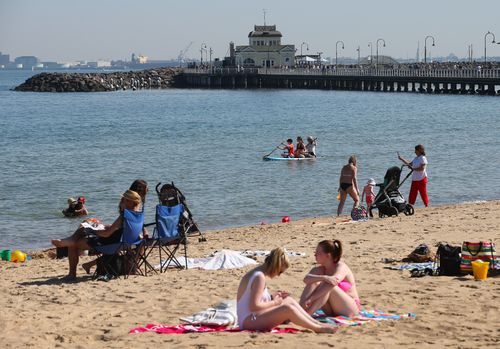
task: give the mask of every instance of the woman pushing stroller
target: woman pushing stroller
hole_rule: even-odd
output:
[[[415,204],[417,193],[420,193],[423,202],[426,208],[429,202],[427,191],[427,173],[426,171],[428,162],[427,160],[424,146],[421,144],[415,145],[415,152],[416,156],[411,162],[400,156],[398,151],[398,159],[413,170],[412,177],[412,181],[408,200],[411,205]]]

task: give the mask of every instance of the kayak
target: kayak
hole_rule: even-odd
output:
[[[305,158],[292,158],[277,156],[264,156],[263,159],[265,161],[297,161],[308,160],[312,160],[316,159],[315,157]]]

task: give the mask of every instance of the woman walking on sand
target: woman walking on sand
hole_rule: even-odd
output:
[[[420,144],[415,146],[415,152],[416,156],[411,162],[400,156],[398,151],[398,159],[402,161],[406,165],[410,167],[413,171],[412,176],[412,181],[409,196],[409,204],[414,205],[416,201],[418,191],[426,208],[429,202],[427,191],[427,174],[426,170],[428,162],[426,156],[424,145]]]
[[[337,216],[340,216],[342,212],[344,204],[348,193],[354,201],[354,207],[358,206],[359,200],[359,191],[357,181],[357,159],[355,155],[349,157],[347,165],[343,166],[340,177],[339,182],[339,186],[338,190],[340,194],[340,200],[337,211]]]

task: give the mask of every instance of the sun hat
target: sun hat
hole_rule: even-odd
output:
[[[85,202],[85,197],[83,196],[79,197],[78,198],[78,202],[84,204]]]
[[[374,179],[373,178],[369,178],[367,182],[368,185],[375,185],[376,183]]]
[[[309,141],[314,141],[314,138],[312,136],[308,136],[307,139]]]
[[[133,202],[137,204],[140,204],[142,201],[140,195],[136,192],[132,190],[127,190],[120,196],[125,199]]]
[[[75,198],[71,197],[67,199],[68,206],[69,205],[77,202],[77,200]]]

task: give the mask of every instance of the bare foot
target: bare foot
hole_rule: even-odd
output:
[[[66,282],[70,283],[78,281],[77,280],[76,275],[67,275],[59,280],[63,281],[61,282]]]
[[[331,326],[323,326],[325,327],[321,327],[317,333],[326,333],[333,334],[337,332],[338,328],[339,327]]]
[[[88,263],[84,263],[83,262],[82,267],[88,275],[89,274],[90,274],[91,265]]]

